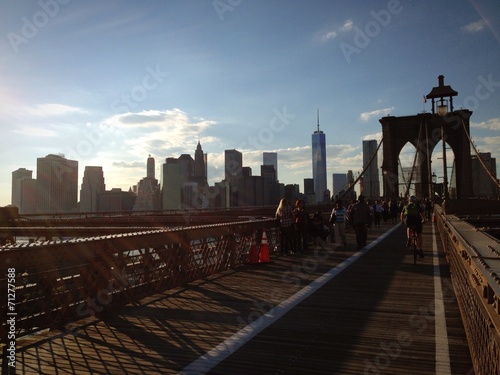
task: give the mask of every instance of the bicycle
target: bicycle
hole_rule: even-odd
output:
[[[417,245],[417,241],[418,235],[416,231],[416,227],[412,226],[413,227],[409,227],[411,234],[410,248],[413,253],[413,259],[414,265],[416,265],[418,254],[419,256],[419,253]]]

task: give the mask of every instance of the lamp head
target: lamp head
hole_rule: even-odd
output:
[[[447,113],[447,106],[445,105],[441,105],[437,106],[437,113],[440,117],[444,117]]]

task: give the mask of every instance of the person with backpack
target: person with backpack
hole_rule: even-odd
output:
[[[406,225],[407,229],[407,240],[406,245],[407,247],[411,245],[411,240],[412,232],[411,228],[415,228],[414,229],[417,235],[417,247],[420,258],[424,258],[424,254],[422,248],[422,224],[426,221],[423,209],[418,200],[415,196],[410,196],[408,203],[404,207],[401,212],[401,221]]]
[[[362,194],[358,197],[358,201],[352,208],[352,210],[349,216],[356,234],[357,249],[361,249],[367,245],[367,231],[368,227],[371,223],[372,214],[371,210],[370,205],[365,202],[365,198]]]

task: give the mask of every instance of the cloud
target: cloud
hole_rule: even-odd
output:
[[[25,126],[18,129],[13,130],[13,132],[23,136],[32,137],[55,137],[59,134],[58,133],[52,130],[42,128],[38,128],[29,126]]]
[[[215,121],[191,117],[179,109],[175,108],[170,110],[153,110],[115,115],[107,119],[103,122],[105,126],[114,129],[116,134],[122,135],[126,146],[132,153],[143,154],[143,151],[153,153],[161,153],[162,157],[166,154],[185,152],[185,150],[194,150],[198,141],[203,133],[209,128],[217,124]],[[205,143],[216,142],[218,138],[212,137],[205,137]]]
[[[112,165],[113,167],[117,167],[121,168],[130,169],[142,168],[145,166],[146,162],[147,161],[141,162],[136,161],[132,162],[129,162],[121,161],[119,162],[113,162]]]
[[[499,143],[500,145],[500,136],[495,136],[491,137],[475,137],[473,140],[475,145],[479,152],[491,152],[491,150],[496,150],[498,146]],[[474,151],[473,150],[470,152],[474,154]]]
[[[369,112],[365,112],[360,114],[360,118],[361,120],[366,122],[370,120],[374,117],[383,116],[383,115],[387,115],[396,108],[392,107],[389,107],[389,108],[380,109]]]
[[[494,118],[483,122],[477,123],[471,122],[470,126],[474,128],[491,130],[496,131],[500,131],[500,118]]]
[[[371,134],[364,136],[362,140],[375,140],[380,141],[382,138],[382,132],[377,132],[379,133]]]
[[[323,42],[324,41],[328,41],[329,39],[333,39],[338,35],[337,31],[329,31],[322,35]]]
[[[32,115],[45,117],[56,116],[62,116],[70,114],[81,113],[88,113],[84,110],[79,108],[61,104],[53,103],[49,103],[43,104],[38,105],[33,108],[28,108],[25,110],[28,114]]]
[[[481,19],[481,20],[474,22],[462,27],[461,30],[466,33],[476,33],[481,31],[486,27],[486,23],[484,19]]]
[[[349,19],[344,22],[344,24],[331,30],[328,30],[322,33],[320,38],[323,43],[325,43],[336,38],[340,33],[347,32],[351,30],[353,26],[353,21]]]
[[[353,26],[353,21],[349,19],[341,26],[339,30],[343,32],[346,32],[351,30]]]

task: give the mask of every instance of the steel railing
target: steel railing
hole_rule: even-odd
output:
[[[500,374],[500,277],[497,273],[500,265],[500,259],[499,244],[497,240],[480,231],[469,223],[454,216],[444,214],[440,207],[436,207],[435,214],[445,254],[450,266],[451,280],[458,302],[467,338],[474,367],[475,373],[480,374]]]
[[[246,263],[253,238],[258,242],[265,227],[271,253],[278,244],[279,238],[275,220],[267,219],[172,229],[161,229],[139,232],[12,245],[0,247],[0,263],[5,271],[0,276],[0,289],[8,292],[0,303],[0,316],[15,319],[15,328],[4,319],[0,330],[1,344],[5,343],[9,332],[17,338],[47,328],[61,328],[68,323],[116,309],[128,303],[136,302],[145,297]]]

